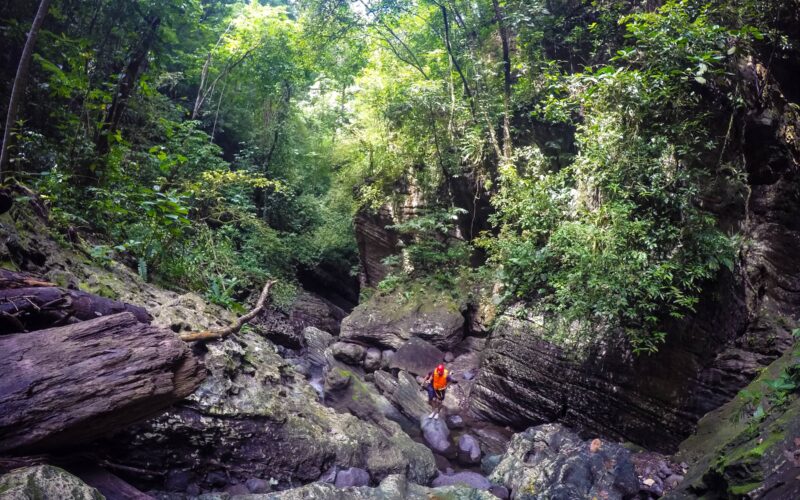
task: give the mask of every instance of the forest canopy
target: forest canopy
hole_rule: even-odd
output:
[[[66,244],[82,247],[100,266],[121,259],[145,278],[175,288],[201,291],[212,301],[234,309],[268,278],[278,278],[278,302],[291,300],[301,271],[324,267],[348,281],[359,272],[353,217],[386,209],[397,215],[391,227],[403,244],[387,263],[394,271],[377,287],[384,292],[418,279],[453,288],[461,278],[500,281],[506,302],[521,300],[565,326],[593,336],[612,327],[623,330],[636,351],[653,351],[663,339],[663,322],[692,313],[705,284],[718,273],[733,271],[741,243],[709,205],[710,192],[723,180],[747,198],[739,154],[730,146],[733,118],[745,108],[741,81],[754,54],[796,59],[798,49],[784,33],[797,27],[797,0],[640,0],[289,0],[253,1],[53,0],[47,9],[8,146],[10,160],[2,172],[4,182],[29,186],[48,202],[51,220]],[[21,53],[40,2],[24,0],[1,3],[0,110],[5,114]]]

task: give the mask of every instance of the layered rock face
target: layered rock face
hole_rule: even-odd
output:
[[[734,121],[743,140],[739,150],[729,154],[742,158],[748,177],[747,184],[736,184],[735,180],[722,180],[702,202],[718,215],[723,226],[743,234],[745,240],[735,274],[723,269],[716,281],[707,287],[693,316],[664,325],[669,337],[654,356],[634,356],[621,335],[609,334],[605,343],[592,345],[578,357],[551,340],[545,320],[514,307],[498,320],[486,350],[480,378],[473,393],[472,409],[480,416],[520,428],[537,423],[558,420],[588,432],[628,440],[659,450],[672,450],[691,433],[700,417],[727,401],[792,344],[790,331],[800,318],[800,261],[795,254],[800,245],[800,143],[796,131],[800,129],[800,118],[781,92],[781,85],[757,60],[742,61],[742,73],[757,75],[747,94],[749,111]]]
[[[57,467],[45,465],[17,469],[7,474],[0,476],[0,496],[7,500],[61,499],[66,500],[103,500],[104,496],[94,488],[87,485],[76,477]]]
[[[360,212],[355,217],[354,224],[360,262],[360,281],[362,287],[376,286],[389,272],[388,268],[382,261],[386,258],[396,253],[399,240],[398,235],[386,227],[395,223],[388,209],[383,209],[376,213]]]

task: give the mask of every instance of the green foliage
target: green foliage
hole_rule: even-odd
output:
[[[618,51],[612,65],[567,77],[563,88],[579,88],[580,93],[550,100],[543,109],[581,109],[583,121],[577,124],[577,155],[571,165],[554,173],[541,153],[519,154],[524,166],[503,169],[500,193],[495,199],[500,237],[486,242],[516,296],[541,301],[544,307],[569,323],[577,321],[589,335],[615,328],[623,329],[637,352],[653,352],[665,336],[660,327],[668,316],[679,318],[695,309],[702,286],[722,268],[733,269],[734,246],[731,240],[717,229],[714,218],[697,203],[707,172],[701,167],[704,157],[719,146],[709,135],[709,119],[693,86],[706,83],[709,76],[722,74],[730,32],[708,22],[704,13],[691,13],[686,2],[668,2],[656,12],[631,15],[623,18],[631,45]],[[561,112],[546,113],[551,117],[568,116]]]

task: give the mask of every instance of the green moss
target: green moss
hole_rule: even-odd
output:
[[[762,483],[760,482],[751,482],[746,484],[731,486],[729,489],[729,493],[734,496],[742,496],[760,487]]]

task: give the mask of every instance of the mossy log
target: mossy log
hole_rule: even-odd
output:
[[[0,435],[0,454],[27,454],[73,447],[118,430],[128,425],[155,415],[192,393],[204,379],[205,371],[186,345],[171,331],[140,322],[130,311],[69,325],[32,332],[0,336]]]

